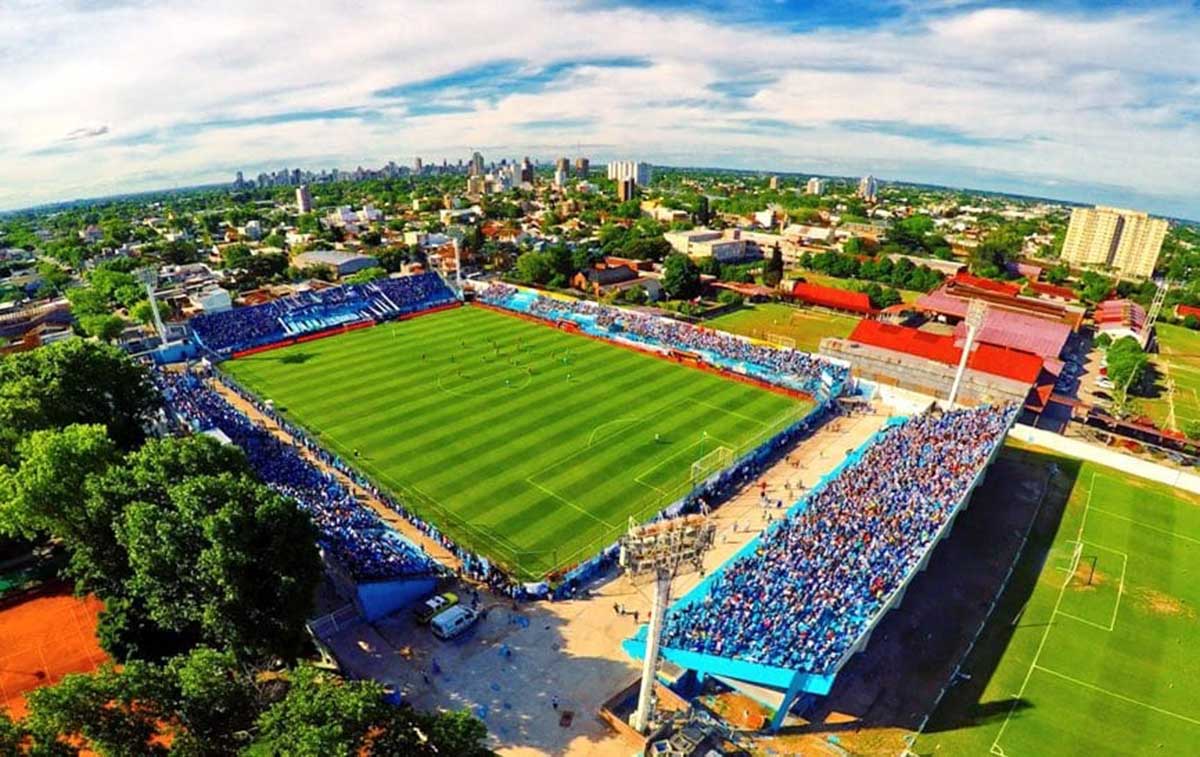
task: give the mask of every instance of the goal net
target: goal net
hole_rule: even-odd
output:
[[[778,348],[783,348],[795,350],[796,346],[796,342],[794,338],[787,337],[779,334],[771,333],[766,333],[765,340],[769,343]]]
[[[690,473],[690,483],[696,484],[723,470],[731,465],[733,460],[733,452],[730,448],[721,446],[700,457],[692,463]]]

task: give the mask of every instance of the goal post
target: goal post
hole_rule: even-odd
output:
[[[733,461],[733,451],[730,447],[720,446],[701,456],[692,463],[690,471],[690,482],[694,485],[699,483],[730,466]]]
[[[777,348],[783,348],[792,350],[796,350],[796,340],[793,338],[774,333],[769,332],[765,334],[765,341]]]

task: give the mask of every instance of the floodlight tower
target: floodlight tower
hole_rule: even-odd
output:
[[[665,615],[669,601],[671,582],[676,576],[694,572],[703,572],[703,556],[714,542],[715,526],[706,518],[697,514],[639,526],[631,519],[627,535],[621,541],[620,562],[633,581],[654,580],[655,594],[650,616],[637,709],[631,720],[631,726],[640,733],[647,732],[653,713],[653,693]]]
[[[155,292],[158,281],[158,272],[152,265],[137,270],[134,274],[138,281],[142,283],[146,289],[148,299],[157,331],[161,340],[165,344],[167,337],[165,329],[158,309]]]
[[[967,365],[971,350],[978,332],[982,326],[987,312],[987,305],[981,300],[973,299],[969,301],[965,320],[967,327],[967,332],[961,356],[948,400],[948,408],[953,409]]]

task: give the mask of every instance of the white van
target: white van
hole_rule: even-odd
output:
[[[474,609],[458,605],[446,610],[433,618],[430,624],[434,635],[445,640],[451,639],[461,634],[473,625],[478,619],[479,615]]]

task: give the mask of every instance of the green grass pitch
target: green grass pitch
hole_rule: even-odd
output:
[[[973,663],[982,658],[999,657],[978,702],[964,702],[953,687],[915,746],[915,753],[1017,757],[1029,755],[1194,755],[1200,733],[1200,498],[1166,486],[1153,484],[1101,466],[1056,458],[1076,478],[1050,549],[1023,555],[1017,569],[1037,572],[1033,591],[1024,605],[1002,598],[983,638],[993,638],[992,650],[977,648],[963,670],[986,676]],[[965,718],[946,714],[955,711],[973,713]]]
[[[631,518],[645,519],[687,491],[696,460],[725,446],[736,454],[752,447],[811,410],[811,403],[479,307],[465,307],[225,362],[222,369],[258,396],[275,401],[277,409],[455,539],[529,580],[590,557],[619,537]]]
[[[760,303],[746,306],[707,321],[704,325],[714,328],[766,340],[770,335],[793,339],[797,349],[816,353],[822,338],[831,336],[843,338],[850,335],[860,318],[775,303]]]

